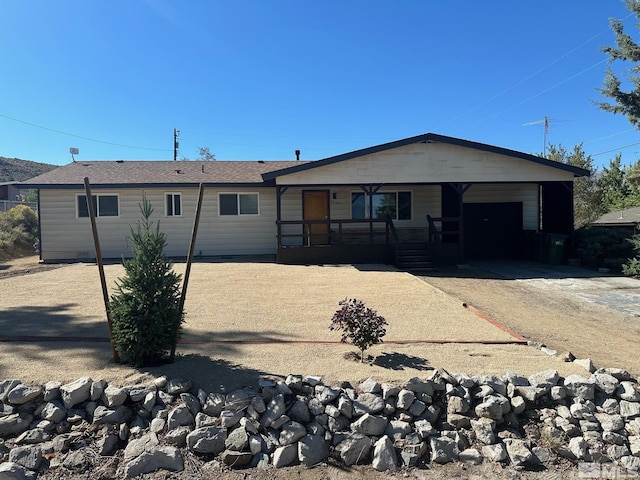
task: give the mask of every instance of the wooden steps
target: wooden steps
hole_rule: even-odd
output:
[[[396,249],[395,264],[397,268],[412,273],[427,272],[435,270],[435,264],[432,255],[429,253],[426,242],[414,243],[400,243],[396,244]]]

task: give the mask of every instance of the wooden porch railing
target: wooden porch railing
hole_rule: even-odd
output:
[[[460,224],[461,222],[461,217],[432,217],[431,215],[427,215],[427,239],[428,243],[442,243],[442,235],[456,235],[460,236],[461,232]],[[451,230],[443,231],[442,229],[444,222],[456,222],[458,226],[457,230]],[[436,223],[440,223],[440,229],[438,229]]]
[[[276,221],[278,233],[277,238],[278,247],[289,246],[310,246],[314,244],[339,245],[359,243],[370,244],[389,244],[398,242],[398,235],[391,219],[364,219],[360,220],[344,219],[332,219],[330,220],[284,220]],[[301,227],[301,233],[282,233],[282,227],[292,225]],[[327,232],[313,232],[312,225],[327,225]],[[300,243],[296,242],[292,245],[283,244],[284,239],[301,239]],[[326,237],[326,243],[316,241],[312,243],[312,236],[315,240]],[[361,228],[348,228],[357,226]]]

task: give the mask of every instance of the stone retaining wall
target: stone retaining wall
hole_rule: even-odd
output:
[[[247,388],[226,394],[204,392],[185,380],[158,378],[152,384],[121,387],[84,377],[63,386],[58,381],[39,386],[26,385],[15,379],[0,382],[0,479],[34,478],[45,469],[56,469],[62,474],[94,470],[102,459],[109,457],[114,476],[128,478],[160,469],[183,471],[186,455],[196,454],[204,463],[213,457],[231,468],[275,468],[298,464],[311,467],[328,461],[330,457],[345,465],[368,464],[380,471],[431,464],[499,462],[521,469],[543,469],[561,460],[573,462],[575,469],[600,469],[602,463],[630,474],[640,474],[640,390],[637,379],[621,369],[601,369],[587,376],[572,375],[562,379],[554,369],[524,377],[517,375],[471,377],[464,374],[450,374],[442,369],[433,371],[425,378],[411,378],[402,385],[380,384],[371,378],[360,385],[324,386],[320,378],[289,375],[285,381],[261,380],[256,388]]]

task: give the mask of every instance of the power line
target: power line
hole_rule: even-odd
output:
[[[161,152],[172,151],[169,149],[163,149],[143,147],[129,145],[105,141],[71,133],[48,127],[19,119],[0,113],[0,117],[2,117],[17,122],[45,130],[64,135],[89,141],[97,143],[142,150],[157,151],[163,151]]]
[[[601,31],[543,67],[499,93],[482,102],[471,109],[455,117],[446,124],[447,125],[489,103],[527,81],[565,58],[586,45],[605,32],[610,31],[610,27]],[[489,120],[523,104],[567,82],[607,61],[607,58],[550,87],[520,102],[497,113],[487,118],[483,121]],[[634,15],[633,11],[622,19],[623,21]],[[463,130],[479,124],[479,122],[463,128]]]
[[[620,147],[615,148],[607,151],[601,152],[594,154],[590,155],[593,157],[609,153],[614,152],[640,144],[640,142],[636,142],[631,144]]]

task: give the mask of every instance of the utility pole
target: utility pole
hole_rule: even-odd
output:
[[[179,145],[178,138],[180,133],[181,132],[174,128],[173,134],[174,138],[174,156],[173,160],[176,161],[177,159],[178,149]]]

